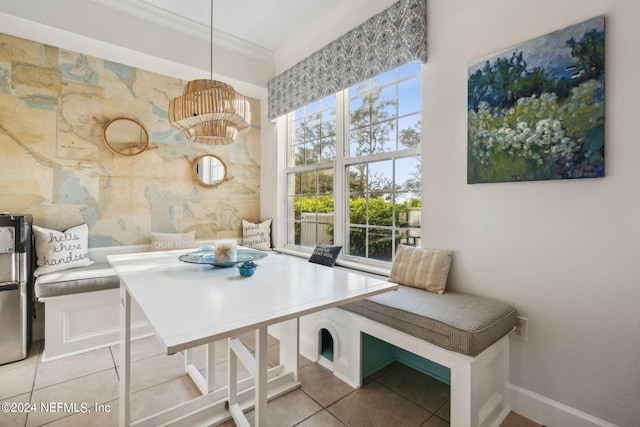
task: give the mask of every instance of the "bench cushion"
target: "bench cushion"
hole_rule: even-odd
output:
[[[120,284],[120,280],[115,271],[108,262],[99,262],[88,266],[45,274],[37,277],[35,284],[35,294],[37,298],[44,298],[114,288],[118,288]]]
[[[398,290],[385,293],[363,300],[340,306],[342,308],[447,349],[470,355],[476,355],[508,333],[516,323],[516,310],[509,305],[490,299],[453,292],[437,294],[420,289],[400,285]]]

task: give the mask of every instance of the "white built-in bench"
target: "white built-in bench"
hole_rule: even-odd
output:
[[[151,248],[150,244],[140,245],[117,246],[94,248],[89,248],[89,257],[94,263],[87,266],[39,275],[35,280],[34,292],[38,301],[44,303],[45,321],[43,362],[104,347],[119,343],[120,331],[120,279],[107,260],[108,255],[148,252]],[[132,310],[132,338],[136,339],[154,334],[141,311],[133,301]],[[213,240],[195,241],[195,246],[211,245]]]
[[[448,369],[451,389],[450,406],[450,426],[455,427],[478,427],[499,426],[509,412],[507,393],[509,358],[508,334],[514,327],[516,320],[516,310],[508,305],[494,300],[447,291],[441,295],[410,287],[400,285],[399,290],[386,293],[357,302],[304,317],[300,322],[300,350],[303,355],[332,369],[335,375],[354,387],[362,386],[364,352],[363,343],[366,334]],[[323,328],[331,334],[333,349],[333,362],[321,356]],[[388,359],[381,362],[383,366],[395,360]]]
[[[363,334],[369,335],[448,369],[451,389],[450,410],[450,426],[455,427],[480,427],[499,426],[508,413],[507,392],[509,361],[508,333],[516,323],[516,310],[508,305],[494,300],[451,292],[440,294],[400,285],[400,289],[363,300],[300,318],[300,351],[303,355],[332,369],[335,375],[354,387],[361,387],[363,378]],[[119,278],[107,262],[107,255],[149,251],[149,245],[89,249],[90,258],[96,262],[89,266],[38,276],[35,287],[36,298],[45,304],[45,349],[42,359],[49,360],[114,344],[119,341]],[[143,337],[152,333],[142,314],[133,307],[132,337]],[[332,336],[333,362],[319,357],[322,345],[322,330],[328,331]]]
[[[119,343],[120,331],[119,302],[120,296],[119,292],[120,280],[116,273],[107,261],[107,255],[144,252],[149,251],[151,245],[136,245],[95,248],[89,248],[89,257],[95,262],[88,266],[59,271],[41,275],[36,278],[34,290],[38,301],[44,303],[45,315],[45,330],[43,362]],[[152,331],[139,309],[133,306],[132,336],[136,338],[151,335]]]

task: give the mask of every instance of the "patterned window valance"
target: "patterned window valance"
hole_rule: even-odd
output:
[[[426,62],[426,0],[401,0],[381,12],[271,80],[268,84],[268,103],[270,120],[384,72],[416,60]]]

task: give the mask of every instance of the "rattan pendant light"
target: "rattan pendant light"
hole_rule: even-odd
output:
[[[218,81],[213,80],[213,0],[211,0],[211,69],[210,80],[202,79],[190,81],[185,87],[182,95],[170,101],[168,114],[170,124],[182,130],[190,141],[203,144],[216,145],[232,144],[236,141],[237,137],[247,133],[250,129],[250,108],[248,99],[234,90],[232,86]]]

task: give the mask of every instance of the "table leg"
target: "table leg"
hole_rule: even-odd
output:
[[[228,403],[229,407],[237,403],[237,356],[232,347],[232,338],[228,338],[228,357],[227,361],[228,363]]]
[[[215,371],[215,342],[204,345],[205,351],[205,375],[203,376],[195,364],[193,358],[193,349],[184,350],[185,362],[185,372],[189,375],[200,390],[202,394],[207,394],[214,391]]]
[[[214,391],[215,371],[215,348],[216,342],[206,344],[205,376],[206,385],[208,394]]]
[[[131,422],[130,413],[130,392],[131,370],[130,362],[131,360],[131,298],[125,286],[121,284],[120,289],[120,350],[120,368],[119,373],[120,377],[119,386],[119,425],[122,427],[129,427]]]
[[[299,318],[296,318],[280,323],[280,364],[284,366],[285,372],[292,372],[294,381],[298,381],[298,367],[299,345]]]
[[[267,405],[267,343],[268,335],[266,326],[256,330],[256,361],[257,365],[255,383],[255,427],[262,427],[267,425],[266,407]]]
[[[238,402],[237,365],[238,358],[250,372],[254,380],[254,412],[255,416],[254,427],[263,427],[267,425],[267,415],[266,411],[268,390],[268,362],[267,345],[268,339],[267,326],[255,330],[255,356],[251,355],[248,349],[242,344],[238,338],[233,337],[229,338],[228,343],[229,350],[228,355],[228,408],[237,426],[250,426]]]

